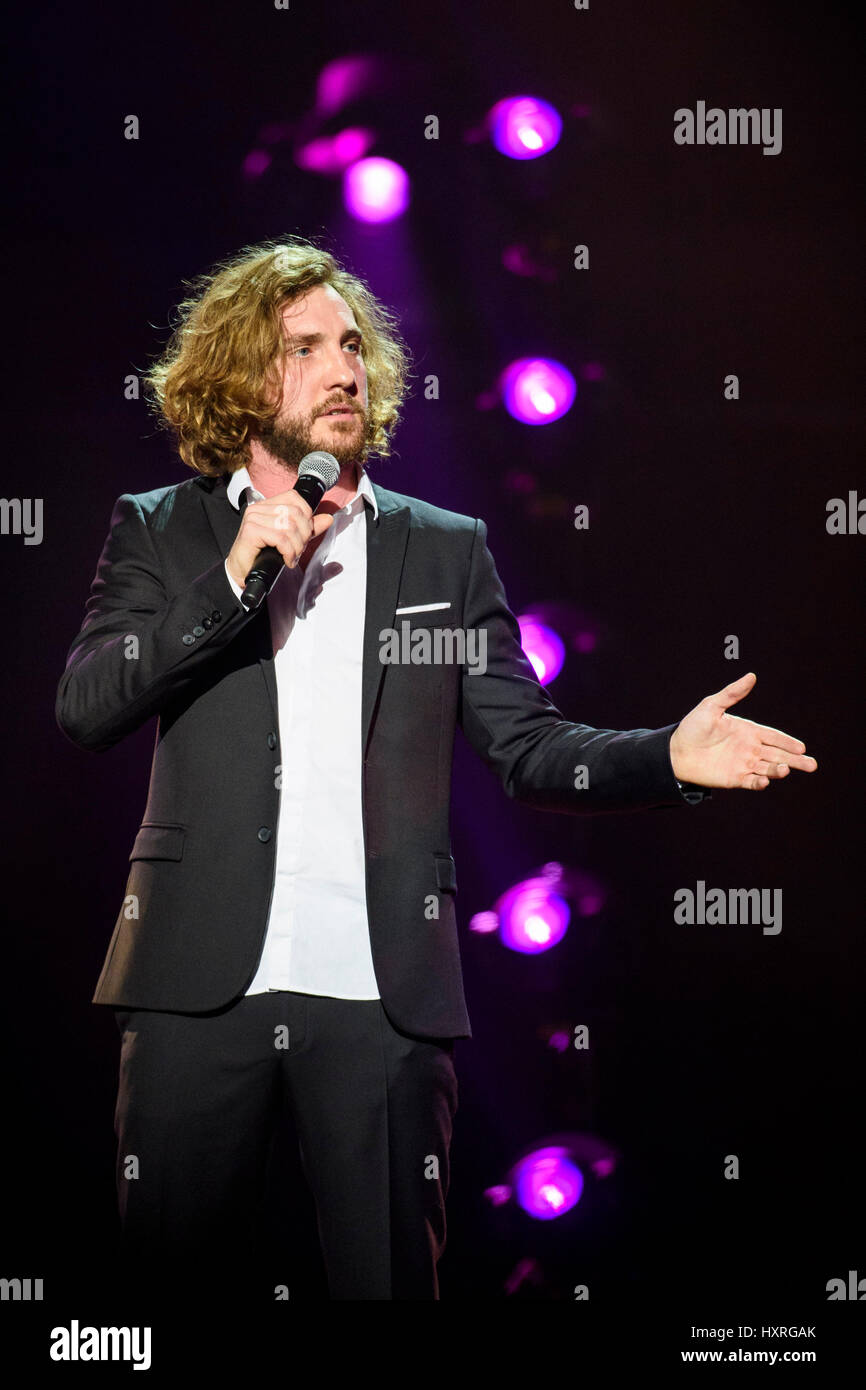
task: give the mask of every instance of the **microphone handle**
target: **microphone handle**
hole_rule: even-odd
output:
[[[241,601],[248,611],[258,609],[274,584],[284,566],[283,555],[274,547],[267,546],[259,552],[253,568],[247,575]]]
[[[271,546],[266,546],[258,554],[253,567],[246,577],[245,586],[241,600],[245,608],[249,611],[257,610],[273,586],[284,566],[283,556],[279,550]],[[315,512],[327,488],[321,478],[312,473],[300,476],[294,488],[308,503]]]

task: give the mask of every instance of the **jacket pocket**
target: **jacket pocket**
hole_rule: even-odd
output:
[[[440,890],[454,894],[457,892],[456,873],[456,866],[452,855],[434,854],[435,873],[437,885]]]
[[[130,861],[140,859],[161,859],[178,861],[182,859],[186,832],[186,827],[178,825],[171,825],[152,823],[143,823],[139,830],[129,857]]]

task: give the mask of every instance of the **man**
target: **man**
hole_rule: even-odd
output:
[[[755,683],[751,673],[704,700],[680,722],[658,730],[601,731],[565,720],[533,677],[479,520],[439,509],[371,483],[363,465],[373,449],[386,454],[405,390],[407,356],[390,316],[365,285],[312,243],[294,238],[247,249],[201,281],[149,383],[195,479],[117,502],[80,634],[72,646],[56,699],[58,724],[82,748],[106,750],[155,714],[159,718],[147,806],[133,847],[128,885],[93,1001],[115,1008],[123,1042],[116,1115],[118,1197],[129,1264],[147,1279],[252,1280],[247,1247],[280,1098],[290,1104],[317,1213],[331,1299],[437,1299],[437,1261],[444,1247],[449,1145],[457,1098],[453,1040],[471,1035],[461,981],[449,823],[451,760],[456,725],[515,799],[573,815],[697,802],[709,787],[761,790],[793,769],[815,770],[802,741],[726,713]],[[430,636],[444,625],[483,637],[483,664],[410,664],[384,659],[383,637],[404,622]],[[316,516],[293,488],[301,458],[317,447],[333,454],[342,471]],[[246,575],[263,546],[277,546],[286,565],[262,609],[248,612],[241,599]]]

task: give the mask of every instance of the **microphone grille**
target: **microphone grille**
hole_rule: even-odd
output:
[[[327,491],[334,487],[340,478],[340,467],[333,455],[323,450],[315,450],[304,457],[301,461],[298,468],[298,478],[310,475],[319,477],[325,483]]]

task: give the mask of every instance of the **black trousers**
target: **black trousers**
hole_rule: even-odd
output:
[[[302,1170],[312,1192],[330,1299],[342,1300],[438,1299],[437,1262],[445,1246],[450,1143],[458,1090],[453,1061],[454,1039],[426,1040],[404,1034],[391,1024],[380,1001],[357,1001],[279,991],[242,997],[226,1008],[206,1015],[115,1009],[122,1040],[115,1122],[122,1279],[145,1301],[226,1294],[235,1299],[279,1296],[259,1285],[253,1243],[273,1135],[287,1102],[299,1145]]]

